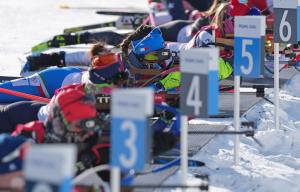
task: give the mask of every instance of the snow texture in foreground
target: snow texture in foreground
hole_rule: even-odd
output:
[[[299,113],[300,105],[300,73],[291,80],[280,92],[280,105],[281,109],[280,114],[280,129],[275,131],[274,124],[274,106],[270,102],[262,101],[252,108],[248,113],[243,116],[244,120],[254,120],[257,124],[257,128],[255,138],[262,143],[263,147],[259,146],[253,139],[242,136],[240,146],[240,163],[238,167],[234,165],[233,160],[234,136],[221,135],[212,140],[204,149],[194,156],[195,159],[205,162],[207,166],[197,170],[210,175],[210,191],[224,192],[231,191],[239,192],[254,191],[258,191],[263,192],[267,191],[278,192],[286,191],[291,192],[296,192],[300,190],[300,117]],[[273,101],[273,94],[269,94],[269,98]],[[176,181],[175,175],[169,182]],[[177,174],[177,182],[180,180]],[[228,129],[233,130],[233,126]]]

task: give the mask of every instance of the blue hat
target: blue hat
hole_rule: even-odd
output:
[[[119,77],[122,78],[127,79],[126,74],[121,63],[122,62],[117,62],[110,65],[100,68],[91,68],[89,71],[89,80],[94,84],[99,84],[110,83],[114,82],[115,78]]]
[[[18,171],[22,169],[22,160],[20,157],[20,151],[21,147],[25,142],[30,141],[25,138],[20,136],[21,137],[15,137],[5,134],[1,134],[0,137],[0,174],[3,174],[11,172]]]
[[[261,10],[256,7],[252,7],[251,9],[250,7],[250,11],[249,9],[248,15],[257,16],[257,15],[261,15]]]
[[[142,55],[164,48],[164,40],[161,33],[160,29],[157,27],[153,29],[148,35],[141,39],[140,40],[132,41],[133,52],[137,55]]]

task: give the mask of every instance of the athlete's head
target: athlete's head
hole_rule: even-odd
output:
[[[121,86],[120,82],[124,83],[128,78],[127,72],[125,72],[125,68],[121,62],[120,61],[118,53],[115,53],[108,49],[104,43],[99,42],[92,46],[91,51],[90,49],[91,62],[91,66],[89,70],[89,74],[88,83],[96,84],[100,84],[102,85],[106,84],[109,86],[113,84],[114,85]]]
[[[232,0],[229,2],[219,4],[214,17],[212,21],[212,24],[219,28],[222,34],[231,33],[235,32],[234,31],[234,17],[237,16],[256,15],[260,15],[260,11],[258,8],[254,7],[250,8],[245,4],[241,3],[237,0]]]
[[[147,26],[141,26],[136,32],[129,36],[127,40],[125,40],[122,46],[122,50],[123,52],[131,63],[136,63],[132,64],[139,68],[150,69],[163,69],[171,63],[174,59],[170,50],[165,49],[165,43],[160,30],[158,27],[154,28]],[[129,46],[130,48],[130,54],[129,51]]]
[[[100,131],[100,124],[97,115],[97,111],[95,105],[95,99],[94,95],[89,93],[80,86],[70,86],[70,87],[62,89],[55,97],[51,102],[49,106],[50,112],[46,125],[46,129],[45,134],[46,142],[60,142],[77,143],[81,143],[85,142],[89,138]]]
[[[126,37],[121,44],[121,51],[126,58],[128,55],[129,49],[132,41],[135,41],[143,38],[150,33],[153,29],[151,26],[145,25],[141,25],[141,26],[137,28],[134,32]]]

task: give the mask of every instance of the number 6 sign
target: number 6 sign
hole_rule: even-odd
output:
[[[297,43],[300,39],[300,32],[299,28],[300,28],[298,16],[300,16],[299,7],[299,0],[274,0],[274,11],[275,15],[274,32],[274,42],[279,43],[290,43],[297,44]],[[297,31],[297,33],[294,32]]]
[[[143,170],[146,159],[149,157],[151,138],[149,131],[151,131],[147,127],[147,119],[153,112],[153,91],[150,89],[121,89],[113,91],[112,96],[112,141],[111,164],[124,170],[128,170],[133,169],[139,171]]]
[[[240,16],[235,18],[235,27],[234,50],[234,73],[236,76],[253,77],[259,77],[263,73],[263,69],[265,48],[265,16]]]

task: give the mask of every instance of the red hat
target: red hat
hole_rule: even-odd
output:
[[[228,14],[231,16],[243,16],[247,15],[250,9],[247,5],[240,3],[239,0],[231,0],[231,5],[229,7]]]
[[[94,98],[83,91],[80,85],[79,87],[64,90],[58,94],[56,98],[57,104],[58,104],[61,111],[61,113],[67,122],[70,123],[71,121],[87,119],[96,117],[97,113],[95,106]]]
[[[45,132],[45,137],[47,141],[56,142],[64,142],[81,143],[91,136],[98,132],[101,127],[100,122],[97,116],[97,111],[95,105],[96,103],[94,95],[85,91],[85,86],[82,84],[74,84],[62,88],[58,91],[56,95],[49,104],[49,117],[46,123]]]

